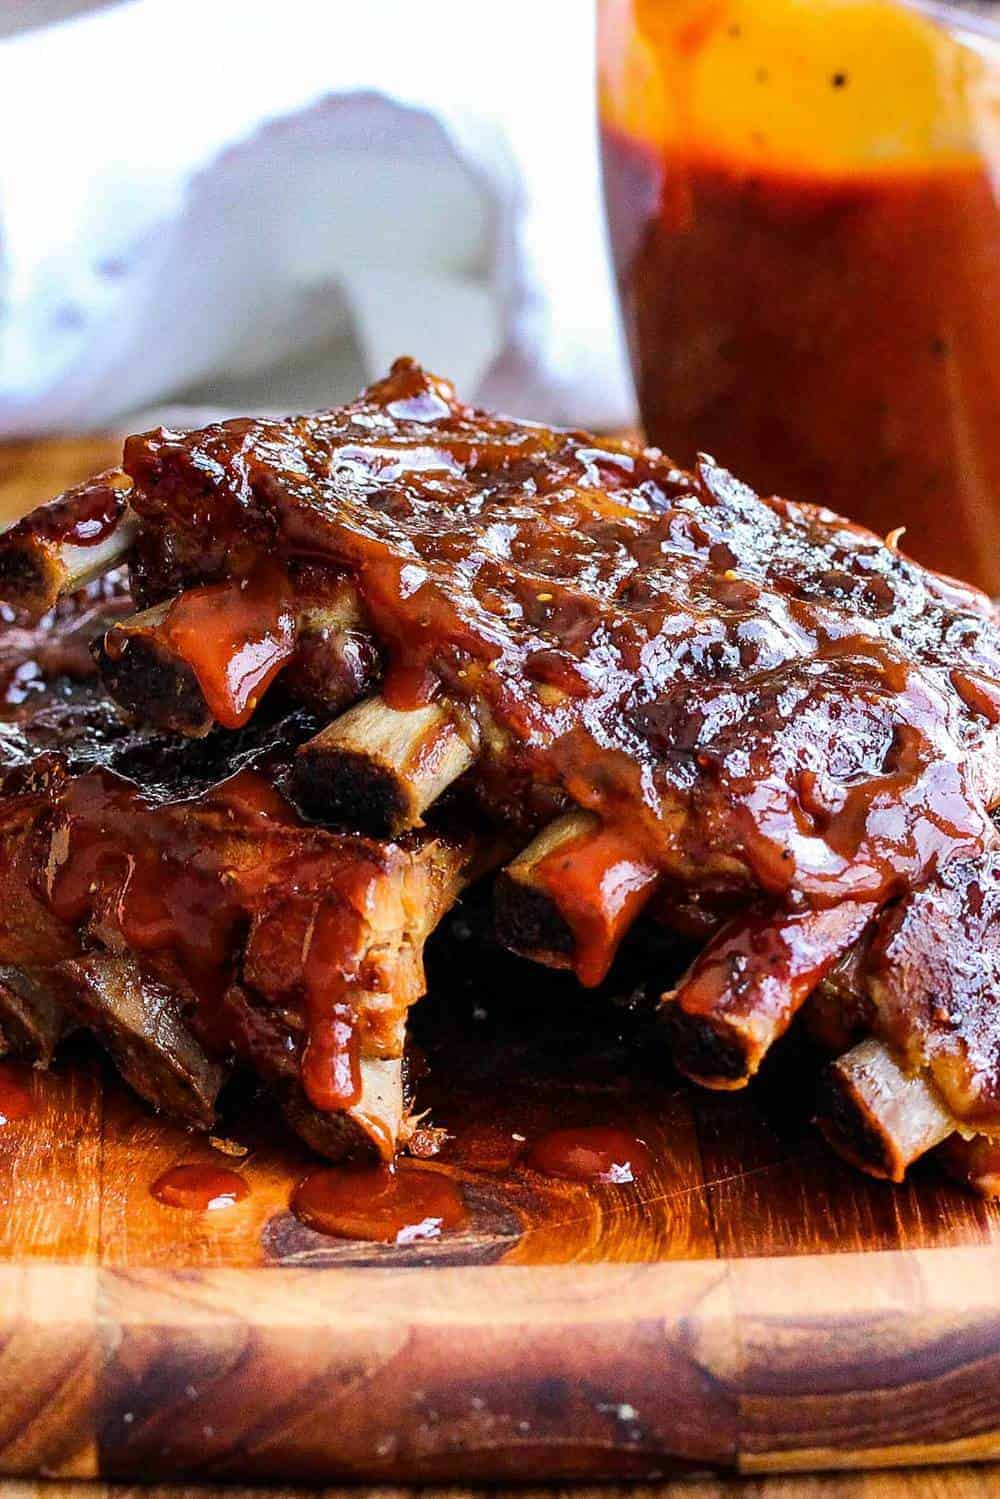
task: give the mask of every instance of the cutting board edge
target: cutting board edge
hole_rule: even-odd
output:
[[[427,1482],[639,1478],[698,1468],[755,1472],[977,1460],[1000,1455],[1000,1249],[985,1247],[790,1258],[627,1265],[439,1268],[429,1277],[404,1269],[123,1270],[46,1263],[0,1266],[0,1473],[23,1476],[57,1473],[113,1479]]]

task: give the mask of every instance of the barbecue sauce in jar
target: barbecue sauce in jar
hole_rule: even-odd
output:
[[[1000,76],[1000,37],[950,31],[892,0],[679,0],[605,0],[601,14],[600,98],[606,196],[618,281],[642,413],[649,438],[684,463],[707,450],[762,492],[821,503],[881,531],[907,526],[906,549],[924,563],[1000,593],[1000,562],[994,542],[1000,496],[1000,204],[996,190],[995,94]]]

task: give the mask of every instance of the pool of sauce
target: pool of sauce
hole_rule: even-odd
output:
[[[460,1187],[447,1175],[417,1167],[404,1161],[393,1166],[325,1168],[312,1172],[300,1182],[293,1195],[290,1209],[301,1222],[318,1232],[340,1238],[386,1243],[406,1244],[437,1237],[445,1231],[462,1228],[469,1215]]]
[[[528,1165],[543,1174],[575,1181],[627,1184],[648,1173],[652,1167],[652,1158],[646,1143],[621,1128],[605,1125],[555,1129],[535,1137],[526,1147],[523,1158]]]
[[[187,1164],[172,1167],[157,1178],[150,1188],[151,1195],[163,1205],[201,1213],[227,1209],[246,1199],[250,1193],[250,1188],[244,1177],[231,1169],[208,1164]]]

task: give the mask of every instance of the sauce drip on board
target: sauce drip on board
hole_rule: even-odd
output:
[[[594,1125],[552,1130],[537,1137],[527,1146],[524,1155],[526,1163],[543,1174],[575,1181],[626,1184],[648,1173],[653,1165],[649,1149],[642,1140],[626,1131],[613,1126]]]
[[[15,1071],[7,1065],[0,1064],[0,1127],[27,1119],[34,1111],[34,1100],[28,1083]]]
[[[387,1166],[323,1169],[310,1173],[297,1187],[291,1201],[292,1212],[309,1228],[333,1237],[387,1243],[405,1244],[438,1237],[444,1231],[463,1227],[469,1214],[460,1189],[450,1176],[400,1163],[394,1167]]]
[[[173,1166],[156,1179],[150,1189],[151,1196],[164,1205],[196,1212],[224,1211],[249,1197],[250,1189],[244,1177],[231,1169],[207,1164],[188,1164]]]

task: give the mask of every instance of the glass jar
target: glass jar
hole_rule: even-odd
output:
[[[906,525],[904,551],[1000,594],[1000,26],[979,8],[888,0],[599,0],[599,96],[606,198],[618,281],[642,415],[649,438],[683,464],[706,450],[762,491],[824,503],[883,532]]]

